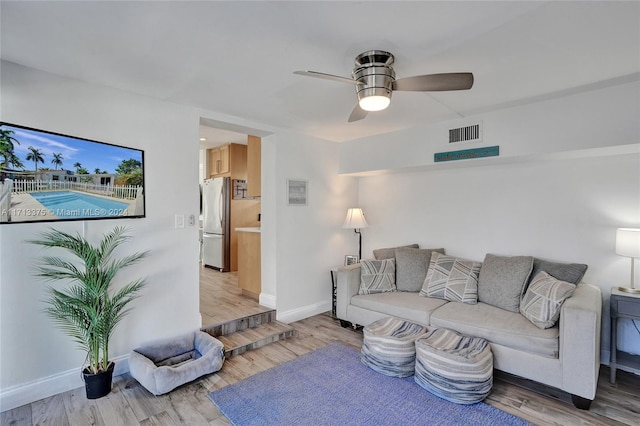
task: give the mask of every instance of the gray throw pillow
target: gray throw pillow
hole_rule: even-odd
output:
[[[559,318],[562,305],[566,299],[572,295],[577,285],[556,279],[545,272],[541,271],[533,279],[520,305],[520,313],[541,329],[553,327]]]
[[[373,254],[375,259],[377,260],[390,259],[395,259],[395,255],[397,247],[392,247],[394,248],[384,248],[373,250]],[[412,245],[402,246],[403,247],[415,248],[419,248],[418,244],[410,244]]]
[[[377,260],[370,259],[366,260],[362,260],[360,264],[361,268],[361,281],[359,294],[371,294],[396,291],[395,278],[395,260],[391,259]]]
[[[421,290],[429,267],[429,263],[433,252],[437,252],[443,254],[445,253],[443,248],[433,249],[424,249],[404,247],[398,247],[395,252],[396,264],[396,286],[398,291],[417,292]]]
[[[589,266],[585,264],[567,263],[562,263],[544,260],[542,259],[534,258],[533,269],[530,276],[529,285],[537,275],[539,272],[544,271],[556,279],[574,284],[578,284],[584,276]]]
[[[533,268],[533,257],[529,256],[499,256],[487,254],[482,264],[479,277],[478,286],[478,301],[513,312],[519,312],[520,303],[524,290],[526,284]]]
[[[439,298],[447,300],[471,304],[477,304],[477,291],[478,275],[481,268],[481,263],[443,255],[435,251],[431,257],[428,271],[422,288],[419,294],[422,296]]]

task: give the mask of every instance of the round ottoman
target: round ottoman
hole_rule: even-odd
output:
[[[455,403],[464,404],[472,404],[481,401],[487,397],[491,391],[493,379],[493,357],[490,346],[485,339],[475,337],[465,336],[449,329],[434,329],[416,341],[416,359],[414,380],[422,387],[440,397]]]
[[[389,376],[400,377],[408,377],[414,374],[415,366],[415,340],[426,332],[427,328],[421,325],[393,317],[388,317],[377,321],[365,327],[363,331],[364,335],[360,358],[363,364],[378,372]]]

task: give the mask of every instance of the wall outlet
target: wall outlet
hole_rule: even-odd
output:
[[[181,214],[175,214],[174,221],[174,225],[176,229],[183,228],[185,227],[185,216]]]
[[[189,226],[195,226],[195,216],[196,215],[193,214],[189,215],[189,221],[188,219]]]

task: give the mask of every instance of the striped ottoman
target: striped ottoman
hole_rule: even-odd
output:
[[[415,340],[426,332],[427,328],[421,325],[406,321],[393,317],[388,317],[377,321],[365,327],[363,331],[364,335],[360,358],[363,364],[378,372],[389,376],[400,377],[408,377],[414,374],[415,366]]]
[[[447,329],[434,329],[416,341],[416,359],[414,380],[425,389],[442,398],[458,404],[472,404],[481,401],[487,397],[491,391],[493,378],[493,357],[490,346],[486,340],[481,338],[465,336]]]

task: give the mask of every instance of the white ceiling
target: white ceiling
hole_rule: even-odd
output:
[[[109,1],[63,2],[11,2],[0,2],[1,59],[42,70],[277,127],[288,128],[330,140],[343,141],[561,95],[640,79],[640,2],[445,1],[411,2],[225,2],[213,1],[131,2]],[[354,87],[342,83],[308,78],[292,74],[296,70],[311,70],[350,76],[356,54],[372,49],[388,50],[396,56],[396,77],[445,72],[474,72],[476,82],[470,91],[426,93],[397,92],[388,110],[371,114],[364,120],[348,124],[346,120],[356,102]]]

